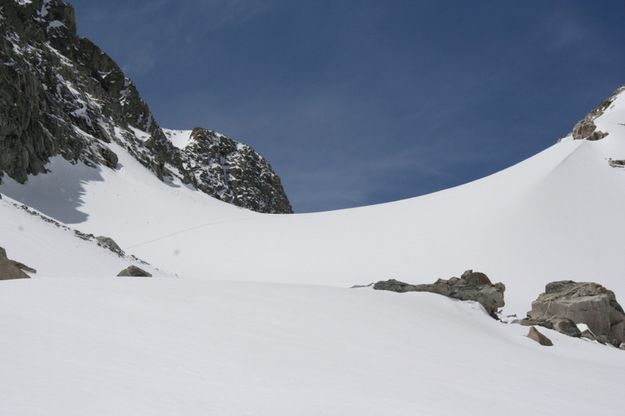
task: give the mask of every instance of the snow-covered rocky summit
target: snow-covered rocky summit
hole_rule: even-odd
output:
[[[120,151],[127,152],[166,183],[178,180],[221,200],[257,211],[271,213],[291,213],[291,207],[279,179],[267,161],[248,146],[227,139],[214,137],[219,146],[199,144],[188,150],[175,147],[153,117],[148,106],[141,98],[135,86],[114,61],[89,40],[78,36],[73,7],[61,0],[8,1],[0,3],[0,28],[3,34],[0,38],[0,177],[4,174],[21,183],[27,182],[29,175],[45,173],[51,157],[58,155],[73,163],[80,161],[92,167],[100,166],[117,169]],[[111,142],[120,145],[114,152],[111,148]],[[218,165],[221,169],[218,174],[212,167]]]
[[[249,146],[234,140],[214,131],[202,128],[195,128],[191,130],[162,130],[174,146],[180,149],[183,168],[189,175],[191,183],[197,188],[223,201],[246,207],[258,212],[291,212],[291,207],[282,189],[280,179],[265,159]]]

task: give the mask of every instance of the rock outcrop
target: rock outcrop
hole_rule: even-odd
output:
[[[8,259],[6,252],[4,248],[0,247],[0,280],[9,280],[16,279],[31,278],[24,272],[32,273],[36,273],[36,270],[29,267],[19,262]]]
[[[116,143],[162,180],[168,182],[175,178],[217,198],[249,209],[271,213],[288,213],[292,210],[279,179],[268,163],[251,148],[231,140],[219,140],[218,152],[211,146],[197,145],[192,153],[176,148],[166,136],[132,82],[112,59],[90,41],[77,35],[74,9],[62,0],[32,0],[26,1],[6,0],[0,8],[0,126],[0,181],[4,173],[20,183],[24,183],[29,175],[46,173],[46,165],[51,157],[59,155],[73,163],[82,162],[91,167],[117,168],[118,156],[109,145]],[[198,175],[198,166],[223,166],[224,175]]]
[[[103,236],[99,236],[94,238],[96,239],[98,245],[109,250],[118,255],[122,257],[125,256],[125,253],[113,239],[109,237]]]
[[[387,290],[400,293],[409,292],[430,292],[461,300],[469,300],[479,302],[491,317],[498,319],[497,314],[498,309],[505,305],[504,299],[505,285],[501,283],[492,284],[489,278],[483,273],[468,270],[463,273],[460,278],[454,277],[447,280],[443,279],[439,279],[432,284],[419,284],[417,285],[409,284],[392,279],[385,281],[380,281],[374,284],[373,288],[377,290]]]
[[[545,290],[532,304],[532,309],[528,312],[527,317],[522,323],[526,325],[538,325],[554,329],[564,334],[577,337],[582,336],[582,332],[578,329],[578,324],[584,324],[589,328],[590,332],[597,340],[610,343],[617,346],[625,342],[625,313],[616,299],[614,292],[596,283],[567,281],[558,281],[547,284]]]
[[[283,190],[280,178],[276,175],[267,161],[250,147],[211,130],[200,128],[196,128],[191,131],[189,144],[182,149],[184,170],[189,173],[192,183],[199,189],[205,192],[216,196],[223,201],[246,207],[259,212],[292,212],[291,206]]]
[[[136,266],[132,265],[127,268],[121,271],[117,276],[120,277],[152,277],[152,275],[146,271]]]
[[[609,166],[616,168],[625,168],[625,160],[619,160],[609,159],[608,162]]]
[[[553,346],[553,342],[547,337],[541,333],[533,326],[531,326],[527,335],[527,337],[544,346]]]
[[[593,141],[600,140],[606,137],[608,133],[597,130],[597,126],[595,125],[594,121],[605,112],[606,109],[610,107],[618,94],[625,90],[625,87],[620,87],[607,99],[603,101],[574,126],[572,132],[570,133],[574,140],[588,140]]]

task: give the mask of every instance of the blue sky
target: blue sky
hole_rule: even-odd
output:
[[[197,126],[211,128],[252,145],[268,159],[281,178],[296,212],[342,208],[384,202],[424,194],[477,179],[520,161],[553,144],[600,101],[625,82],[625,1],[434,1],[143,0],[75,0],[79,33],[100,45],[132,78],[163,128],[191,128]]]

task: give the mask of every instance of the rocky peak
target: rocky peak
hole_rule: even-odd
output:
[[[189,138],[186,145],[180,150],[184,169],[190,176],[191,182],[197,187],[205,192],[216,195],[221,200],[242,206],[247,206],[256,211],[267,212],[274,210],[281,212],[292,212],[290,204],[284,193],[280,179],[274,172],[269,163],[249,146],[234,140],[212,130],[201,128],[195,128],[189,132]]]
[[[162,180],[170,181],[175,178],[224,201],[261,212],[278,213],[292,212],[279,179],[265,160],[250,148],[205,129],[194,129],[194,145],[188,149],[180,149],[172,145],[152,115],[148,105],[142,100],[136,87],[113,60],[91,41],[77,36],[74,9],[62,0],[7,0],[0,7],[0,71],[0,181],[4,173],[21,183],[27,181],[29,175],[44,173],[50,157],[60,155],[74,164],[79,161],[95,168],[101,166],[116,169],[118,157],[107,145],[115,141]],[[217,164],[225,173],[218,175]]]

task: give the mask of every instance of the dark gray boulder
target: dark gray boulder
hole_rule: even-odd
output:
[[[532,309],[528,312],[527,317],[522,323],[526,325],[539,325],[554,329],[566,335],[578,337],[582,336],[582,332],[577,328],[577,324],[586,324],[593,337],[600,341],[606,341],[618,347],[625,339],[625,313],[616,299],[615,293],[596,283],[589,282],[557,281],[548,284],[545,289],[532,304]]]
[[[132,265],[127,268],[121,271],[117,276],[120,277],[152,277],[152,275],[144,270],[136,266]]]
[[[29,267],[19,262],[8,259],[6,252],[4,248],[0,247],[0,280],[7,280],[18,279],[31,278],[24,272],[32,273],[36,273],[36,270]]]
[[[392,279],[375,283],[373,287],[377,290],[386,290],[400,293],[409,292],[430,292],[461,300],[469,300],[479,302],[491,317],[498,319],[496,314],[499,308],[505,305],[504,299],[505,285],[501,283],[492,284],[489,278],[483,273],[468,270],[463,273],[460,278],[454,277],[447,280],[443,279],[439,279],[435,282],[431,284],[421,284],[415,285],[402,282]]]
[[[541,345],[546,346],[553,346],[553,342],[547,337],[541,333],[533,326],[531,326],[527,335],[527,337],[535,341]]]

